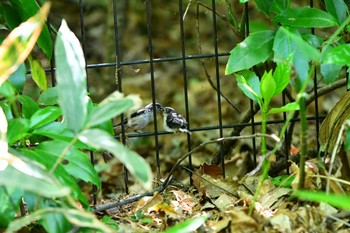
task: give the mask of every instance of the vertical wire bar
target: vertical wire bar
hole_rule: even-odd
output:
[[[52,56],[50,60],[50,67],[49,71],[51,75],[51,84],[53,88],[56,84],[55,75],[54,65],[55,67],[55,54],[54,56],[55,51],[53,48]],[[52,42],[53,40],[52,35],[51,20],[50,14],[49,14],[47,19],[47,23],[46,24],[48,28],[51,40]]]
[[[287,141],[288,137],[288,127],[285,131],[284,136],[285,140],[284,141],[284,147],[286,158],[285,158],[287,162],[289,159],[289,151],[290,151],[288,147],[288,145],[289,145],[291,144]],[[283,92],[282,97],[282,103],[284,107],[286,104],[286,96],[285,92]],[[283,119],[285,123],[287,119],[287,115],[286,112],[283,112]],[[286,172],[289,176],[289,168],[287,165]]]
[[[250,32],[249,23],[249,15],[248,6],[248,2],[246,2],[244,6],[245,22],[245,37],[248,37]],[[255,122],[254,115],[255,117],[254,110],[254,103],[251,99],[250,101],[250,105],[251,117],[252,115],[251,120],[252,134],[254,135],[256,131],[255,130]],[[257,165],[257,154],[256,143],[256,139],[254,136],[252,139],[252,144],[253,148],[252,149],[253,155],[253,159],[254,167],[258,166]]]
[[[121,53],[120,42],[119,44],[120,39],[118,27],[118,12],[116,2],[116,0],[113,0],[113,11],[114,29],[115,43],[116,63],[116,72],[118,84],[118,91],[122,93],[122,85],[121,70],[121,66],[120,62],[121,58],[120,53]],[[121,114],[121,139],[123,144],[126,144],[125,127],[123,123],[124,121],[124,114]],[[124,185],[125,191],[128,195],[129,192],[128,183],[128,171],[124,165]]]
[[[85,61],[85,66],[87,81],[87,89],[89,92],[89,82],[87,69],[87,65],[85,53],[86,49],[86,37],[84,23],[84,19],[83,0],[79,0],[79,7],[80,19],[81,37],[82,48],[83,50]],[[92,185],[93,195],[92,193],[93,205],[96,205],[97,202],[96,197],[97,187],[96,185]],[[94,154],[91,150],[90,152],[90,160],[93,166],[94,166]]]
[[[317,151],[321,150],[320,149],[320,146],[318,138],[319,138],[319,133],[320,123],[319,114],[318,101],[318,97],[317,80],[317,74],[316,69],[315,67],[314,74],[314,84],[315,106],[315,117],[316,131],[316,135]],[[310,0],[310,7],[313,8],[314,6],[314,1],[312,0]],[[311,32],[314,36],[315,34],[315,29],[313,28],[311,28]]]
[[[182,60],[184,84],[184,95],[185,103],[186,119],[188,123],[188,129],[190,129],[190,122],[188,100],[188,81],[187,77],[186,58],[185,37],[184,32],[184,28],[183,9],[182,4],[183,6],[183,0],[179,0],[179,8],[180,26],[181,40]],[[187,141],[188,151],[191,151],[191,138],[190,134],[187,134]],[[189,166],[190,170],[194,170],[192,168],[192,155],[190,155],[188,159],[189,163]],[[192,177],[191,175],[190,183],[192,186],[193,182]]]
[[[151,16],[150,9],[151,5],[149,0],[146,0],[146,7],[147,23],[148,41],[149,53],[150,73],[151,77],[151,81],[152,101],[154,105],[156,101],[156,92],[155,85],[154,72],[153,51],[152,37],[151,22]],[[157,117],[156,110],[157,109],[153,108],[154,122],[154,129],[155,133],[154,135],[155,141],[156,153],[157,173],[158,177],[160,177],[160,164],[159,149],[158,134]]]
[[[221,139],[223,137],[222,118],[221,101],[221,97],[220,92],[221,94],[220,79],[219,66],[218,45],[218,38],[216,16],[216,9],[215,0],[212,0],[212,10],[213,22],[214,42],[214,49],[215,59],[216,77],[217,95],[218,107],[219,127],[219,134]],[[225,179],[225,163],[224,154],[223,154],[221,149],[220,149],[219,154],[220,152],[222,170],[223,172],[223,176]],[[224,145],[220,142],[220,148]]]

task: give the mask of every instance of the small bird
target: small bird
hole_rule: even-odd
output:
[[[163,126],[165,131],[170,132],[175,132],[178,130],[181,132],[192,134],[191,133],[187,128],[188,128],[188,124],[185,118],[174,110],[174,109],[170,107],[166,107],[162,109],[161,112],[163,115]]]
[[[150,123],[154,121],[153,112],[153,103],[151,103],[140,109],[136,112],[131,114],[130,118],[128,118],[124,119],[124,123],[123,121],[125,131],[134,131],[140,133],[141,133],[144,128]],[[115,134],[119,134],[121,133],[121,129],[122,123],[120,123],[114,126],[114,128]],[[159,103],[155,103],[156,111],[157,112],[161,111],[163,108]]]

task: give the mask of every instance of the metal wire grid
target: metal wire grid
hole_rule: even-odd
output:
[[[151,88],[152,96],[152,102],[156,103],[155,80],[154,74],[155,72],[154,63],[182,61],[182,74],[184,81],[183,91],[185,102],[185,115],[186,119],[189,124],[189,128],[192,132],[212,130],[218,130],[220,138],[224,136],[222,129],[242,127],[251,127],[251,133],[256,134],[256,127],[262,124],[254,120],[254,113],[249,123],[240,123],[224,125],[222,121],[222,112],[221,105],[219,61],[219,57],[228,57],[229,52],[219,53],[218,48],[218,32],[216,18],[216,0],[211,0],[212,16],[213,37],[211,38],[215,52],[211,54],[190,55],[186,53],[185,42],[186,38],[185,36],[183,16],[184,12],[183,6],[184,2],[182,0],[178,0],[179,21],[181,44],[181,56],[175,57],[170,57],[154,58],[153,53],[152,27],[151,22],[151,13],[152,1],[146,0],[144,5],[147,18],[147,27],[148,45],[149,59],[127,61],[123,61],[119,54],[121,54],[120,40],[121,36],[119,32],[118,17],[117,0],[112,0],[114,19],[114,28],[115,50],[116,62],[110,63],[87,64],[85,69],[92,69],[110,67],[115,67],[118,79],[118,91],[123,92],[123,74],[120,68],[127,65],[133,65],[148,64],[150,69]],[[190,60],[198,60],[212,57],[215,61],[215,78],[217,90],[217,100],[218,122],[218,126],[205,126],[192,129],[190,124],[191,120],[188,101],[188,86],[187,63]],[[154,114],[154,132],[148,132],[137,134],[128,134],[128,138],[139,137],[154,137],[156,150],[156,155],[158,174],[161,168],[159,156],[159,136],[168,133],[159,131],[159,127],[157,124],[157,114]],[[79,0],[80,18],[81,41],[84,53],[87,45],[84,18],[84,0]],[[316,137],[318,138],[319,123],[320,119],[318,113],[318,107],[317,98],[315,98],[315,116],[308,117],[308,121],[316,121]],[[255,138],[252,138],[252,152],[254,156],[254,165],[256,165],[257,146]],[[248,1],[245,5],[246,20],[247,22],[246,27],[247,37],[249,34],[249,20]],[[286,119],[286,114],[283,114],[283,120],[278,120],[268,121],[268,124],[283,124]],[[193,146],[191,143],[191,135],[187,134],[187,150],[190,152]],[[128,193],[128,173],[125,168],[125,192]],[[51,65],[52,84],[55,85],[54,76],[53,59]],[[221,155],[221,164],[223,171],[225,175],[225,167],[223,155]],[[122,128],[122,140],[125,144],[125,132]],[[286,104],[286,96],[283,94],[282,99],[283,104]],[[286,157],[290,152],[286,145],[285,150]],[[189,158],[189,167],[192,167],[191,155]],[[251,111],[253,111],[253,103],[251,100],[250,105]],[[91,151],[91,161],[94,161],[94,155]],[[300,121],[297,117],[291,122]],[[317,88],[314,88],[315,92],[315,96],[317,96]],[[317,87],[317,79],[315,78],[315,87]],[[310,6],[313,6],[313,1],[310,0]],[[94,196],[94,203],[96,203],[96,199]]]

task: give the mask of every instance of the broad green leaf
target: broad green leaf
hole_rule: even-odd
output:
[[[3,8],[3,13],[10,28],[12,31],[16,27],[21,23],[25,21],[29,18],[36,14],[39,10],[39,6],[35,0],[10,0],[8,4],[1,4]],[[43,25],[43,28],[37,42],[38,45],[43,51],[49,59],[51,59],[53,48],[52,42],[49,31],[47,25]]]
[[[104,215],[102,219],[101,218],[101,222],[105,223],[107,225],[113,229],[117,231],[119,230],[119,227],[115,220],[114,220],[110,217],[108,215]]]
[[[21,104],[22,112],[22,116],[25,118],[30,119],[35,112],[39,110],[39,106],[38,105],[31,97],[24,95],[20,95],[18,99]]]
[[[327,64],[321,64],[320,69],[322,75],[326,84],[332,84],[339,76],[340,72],[342,68],[342,66],[334,64],[329,63]]]
[[[41,105],[46,105],[44,106],[50,105],[54,105],[58,104],[58,100],[57,87],[51,87],[46,90],[47,91],[42,92],[40,96],[39,95],[38,104]]]
[[[7,120],[13,119],[12,110],[9,104],[8,100],[3,100],[5,101],[0,101],[0,106],[3,111],[5,115]]]
[[[72,147],[67,153],[64,158],[67,162],[61,164],[62,167],[71,175],[78,179],[80,179],[86,182],[90,182],[95,185],[100,189],[101,183],[98,176],[87,155],[74,147]],[[51,141],[47,141],[42,143],[34,150],[39,153],[43,153],[52,157],[56,160],[69,145],[69,143],[56,140]]]
[[[32,134],[37,135],[39,135],[47,137],[54,139],[61,140],[67,142],[68,142],[72,141],[75,136],[74,133],[67,128],[64,123],[58,122],[51,122],[51,123],[35,129],[32,133]],[[79,142],[76,142],[75,146],[82,149],[87,149],[91,150],[91,147],[86,146],[85,144],[78,141]]]
[[[325,54],[323,58],[323,63],[329,63],[338,65],[343,66],[350,66],[350,44],[341,44],[343,45],[339,45],[328,50]]]
[[[82,229],[87,228],[97,229],[97,231],[91,231],[93,232],[111,233],[116,232],[96,218],[96,216],[92,213],[78,209],[62,208],[55,208],[49,207],[47,208],[42,208],[32,213],[30,213],[24,218],[19,218],[11,222],[7,230],[9,232],[17,232],[25,226],[29,225],[35,221],[39,221],[46,216],[50,214],[62,214],[68,221],[76,226],[81,227],[81,231]]]
[[[227,75],[239,71],[251,68],[252,67],[267,60],[272,53],[272,49],[274,36],[274,32],[269,30],[263,31],[250,34],[244,41],[240,43],[232,50],[231,50],[228,62],[226,66],[225,74]]]
[[[41,90],[46,91],[47,87],[47,80],[45,71],[42,66],[39,60],[35,60],[30,57],[29,56],[29,61],[31,73],[32,78],[37,85]]]
[[[150,188],[152,184],[152,174],[151,169],[148,163],[140,156],[136,152],[131,151],[115,139],[109,134],[101,130],[97,129],[88,129],[78,134],[78,139],[86,144],[99,150],[105,150],[113,154],[117,159],[121,161],[132,175],[146,188]]]
[[[14,97],[16,93],[15,89],[10,82],[7,81],[3,83],[0,87],[0,94],[5,97],[8,98]]]
[[[268,113],[269,114],[274,114],[284,112],[294,111],[298,111],[300,108],[299,104],[295,102],[291,102],[293,103],[289,103],[284,106],[277,108],[271,108]]]
[[[20,160],[13,155],[10,161],[9,160],[10,165],[6,167],[6,169],[0,171],[0,185],[16,188],[20,188],[24,190],[33,192],[39,195],[47,197],[58,197],[65,196],[69,194],[69,189],[58,185],[56,180],[50,177],[47,172],[43,171],[42,168],[36,165],[30,160],[24,161]]]
[[[298,31],[293,28],[280,26],[276,34],[273,47],[274,53],[274,61],[281,61],[286,60],[293,56],[292,62],[298,75],[297,79],[295,81],[296,83],[295,87],[298,91],[300,87],[304,83],[308,76],[309,66],[309,60],[317,60],[320,56],[319,51],[314,47],[305,41],[303,39]]]
[[[205,223],[206,217],[202,216],[191,219],[189,219],[174,226],[167,230],[165,233],[188,233],[196,231],[197,229]]]
[[[39,13],[29,19],[25,22],[21,24],[10,33],[7,37],[2,43],[0,47],[0,85],[13,73],[17,70],[17,69],[25,60],[33,48],[40,34],[45,22],[49,10],[50,4],[46,2]]]
[[[27,119],[17,118],[15,118],[8,121],[8,128],[7,139],[9,146],[10,146],[17,141],[27,136],[28,132],[30,128],[30,121]]]
[[[31,120],[30,127],[32,129],[38,128],[56,120],[60,115],[61,117],[61,110],[59,107],[53,106],[50,106],[40,109],[33,114],[30,120]]]
[[[26,68],[24,63],[22,63],[17,69],[14,73],[12,73],[8,80],[13,86],[15,88],[17,92],[21,93],[23,90],[26,80]]]
[[[6,228],[11,221],[15,218],[16,214],[19,210],[19,204],[21,200],[23,195],[23,191],[21,189],[13,188],[3,186],[1,187],[0,188],[0,228]]]
[[[273,96],[276,96],[280,94],[286,88],[290,81],[291,70],[291,66],[287,63],[283,62],[280,62],[276,68],[273,74],[273,78],[274,78],[276,84],[276,88],[274,93]]]
[[[53,173],[54,177],[67,189],[71,191],[72,196],[78,198],[81,203],[85,206],[88,206],[88,203],[78,184],[76,179],[67,172],[62,166],[62,164],[59,164]],[[46,170],[51,170],[57,159],[57,157],[51,155],[50,151],[41,151],[39,152],[31,150],[26,149],[22,149],[21,152],[22,153],[31,158],[32,161],[35,162],[40,163],[40,165],[45,166]]]
[[[88,118],[87,126],[90,127],[103,123],[121,114],[131,107],[133,104],[133,100],[129,98],[121,98],[121,96],[117,94],[116,96],[112,94],[103,101],[97,106],[94,107],[89,115],[89,120]]]
[[[260,104],[261,105],[262,104],[261,100],[260,85],[260,81],[256,74],[250,71],[246,70],[238,73],[236,75],[238,87],[242,90],[247,97]]]
[[[343,23],[344,22],[346,18],[346,14],[348,10],[348,8],[346,4],[343,0],[325,0],[324,2],[326,6],[327,11],[336,19],[339,25]]]
[[[271,179],[272,183],[276,186],[284,187],[289,188],[290,188],[292,183],[295,178],[295,175],[280,175],[282,176],[278,176]]]
[[[57,90],[59,98],[59,101],[65,121],[69,129],[76,133],[82,130],[87,118],[87,104],[88,102],[86,86],[86,76],[84,55],[79,42],[74,33],[70,31],[65,21],[63,20],[57,36],[55,47],[55,58],[57,70],[56,72],[57,86]]]
[[[44,215],[43,215],[41,220],[39,221],[40,225],[42,225],[46,231],[47,232],[57,232],[55,233],[64,232],[70,232],[70,229],[72,229],[72,225],[65,217],[62,213],[49,213]],[[52,204],[46,204],[46,206],[41,206],[42,209],[46,209],[51,207],[58,207],[60,206],[55,206]],[[53,202],[52,200],[48,200],[47,202]]]
[[[260,85],[261,95],[264,101],[265,105],[269,106],[270,101],[274,94],[276,89],[276,83],[272,75],[272,70],[271,70],[267,73],[266,71],[264,74],[261,80]]]
[[[313,8],[306,7],[302,8],[290,8],[282,12],[278,15],[273,18],[273,21],[277,23],[281,23],[282,25],[295,27],[306,28],[320,28],[337,26],[337,21],[333,16],[326,12],[319,9]]]
[[[350,210],[350,196],[335,194],[328,194],[324,192],[314,191],[305,191],[299,190],[301,191],[294,191],[292,195],[298,197],[299,199],[312,201],[317,202],[324,202],[336,207],[343,209],[345,209]]]
[[[274,3],[275,2],[271,0],[271,1],[260,0],[256,0],[254,1],[259,11],[263,12],[266,16],[270,16],[269,15],[273,7]]]
[[[278,14],[284,11],[289,8],[290,4],[290,0],[273,0],[272,12],[276,14]]]

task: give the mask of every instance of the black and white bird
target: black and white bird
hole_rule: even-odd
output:
[[[162,109],[161,112],[163,115],[163,126],[165,131],[170,132],[176,132],[178,131],[191,134],[191,133],[188,129],[188,124],[185,118],[174,110],[174,109],[170,107],[166,107]]]
[[[123,121],[125,131],[134,131],[140,133],[141,133],[144,128],[154,120],[153,111],[153,103],[151,103],[140,109],[136,112],[131,114],[132,115],[128,118],[124,119],[124,123]],[[115,134],[119,134],[121,133],[122,123],[121,123],[114,126],[114,130]],[[155,103],[156,111],[157,112],[161,111],[163,108],[159,103]]]

